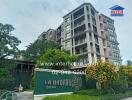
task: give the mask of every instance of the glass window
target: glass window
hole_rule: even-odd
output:
[[[96,52],[99,53],[100,53],[100,50],[99,45],[95,44]]]
[[[95,15],[95,13],[93,9],[91,9],[91,13],[94,17]]]
[[[88,28],[91,29],[91,26],[89,22],[88,24]]]
[[[96,33],[97,33],[97,29],[94,25],[93,27],[93,31]]]
[[[96,21],[95,18],[92,17],[92,21],[94,25],[96,25]]]
[[[92,35],[90,31],[89,34],[90,41],[92,41]]]

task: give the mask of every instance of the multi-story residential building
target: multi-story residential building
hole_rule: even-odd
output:
[[[65,49],[70,51],[71,54],[75,54],[79,55],[80,60],[76,63],[79,64],[93,63],[95,62],[99,59],[105,60],[103,49],[103,45],[101,36],[99,20],[99,15],[95,8],[89,3],[85,3],[80,6],[63,17],[64,21],[64,47]]]
[[[64,44],[63,43],[64,37],[64,33],[63,22],[56,30],[56,42],[61,45],[61,50],[64,49]]]
[[[97,61],[99,59],[106,61],[110,61],[117,65],[120,65],[121,63],[120,51],[118,45],[120,44],[117,42],[117,38],[114,26],[114,20],[104,15],[99,13],[90,3],[84,3],[72,11],[67,14],[63,17],[63,23],[55,30],[50,31],[50,32],[46,32],[46,33],[43,37],[44,37],[50,40],[49,38],[50,33],[51,32],[55,34],[55,35],[52,34],[53,37],[54,35],[56,42],[57,42],[62,45],[61,49],[66,49],[71,55],[75,54],[79,56],[79,60],[76,63],[76,65],[83,65],[89,63],[93,63]],[[42,37],[41,35],[39,36]]]
[[[127,60],[127,66],[132,66],[132,61],[131,60]]]
[[[54,29],[50,29],[46,32],[44,32],[37,38],[42,39],[51,40],[52,41],[56,41],[56,31]]]
[[[107,61],[108,59],[109,61],[114,63],[114,64],[118,66],[121,65],[122,59],[121,61],[120,51],[118,46],[119,44],[117,40],[117,36],[115,30],[114,24],[114,20],[113,20],[110,18],[102,14],[99,16],[100,24],[101,34],[104,38],[103,39],[103,46],[107,47],[105,48],[104,49],[104,53]],[[105,38],[107,39],[104,39]]]

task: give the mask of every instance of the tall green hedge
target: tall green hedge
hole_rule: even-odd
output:
[[[13,87],[13,83],[12,70],[15,66],[15,61],[11,60],[0,60],[0,89],[11,89]]]

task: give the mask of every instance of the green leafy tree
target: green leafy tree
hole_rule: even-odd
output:
[[[11,82],[13,79],[11,75],[11,71],[15,66],[15,62],[12,60],[7,60],[7,58],[12,57],[13,59],[19,54],[19,50],[17,46],[22,42],[17,38],[11,34],[12,32],[13,30],[14,32],[14,28],[13,26],[9,24],[5,24],[5,25],[1,23],[0,24],[0,88],[6,89],[4,88],[10,88]]]
[[[129,86],[132,87],[132,66],[127,66],[123,65],[119,68],[119,72],[124,75],[125,75]]]
[[[3,59],[8,57],[11,56],[15,57],[15,56],[18,52],[19,51],[17,47],[21,42],[19,42],[21,41],[17,39],[19,38],[17,38],[10,33],[14,30],[14,27],[12,25],[6,24],[5,25],[1,23],[0,24],[0,59]]]
[[[60,47],[60,45],[52,41],[48,41],[44,39],[39,40],[41,39],[39,39],[37,40],[33,43],[30,44],[25,51],[22,51],[22,54],[24,58],[24,60],[31,61],[35,61],[36,63],[36,61],[40,56],[46,52],[46,50],[51,48],[52,49],[59,49]]]
[[[46,51],[47,52],[43,54],[37,61],[37,66],[40,67],[48,68],[55,69],[69,69],[67,68],[71,67],[71,63],[75,62],[76,60],[77,62],[78,56],[75,55],[71,55],[65,52],[66,51],[61,51],[57,49],[49,49]]]

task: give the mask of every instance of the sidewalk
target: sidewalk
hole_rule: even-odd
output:
[[[25,92],[18,92],[16,93],[17,95],[18,100],[33,100],[33,92],[27,91],[23,91]]]
[[[130,98],[121,99],[124,100],[132,100],[132,97],[128,97]]]

